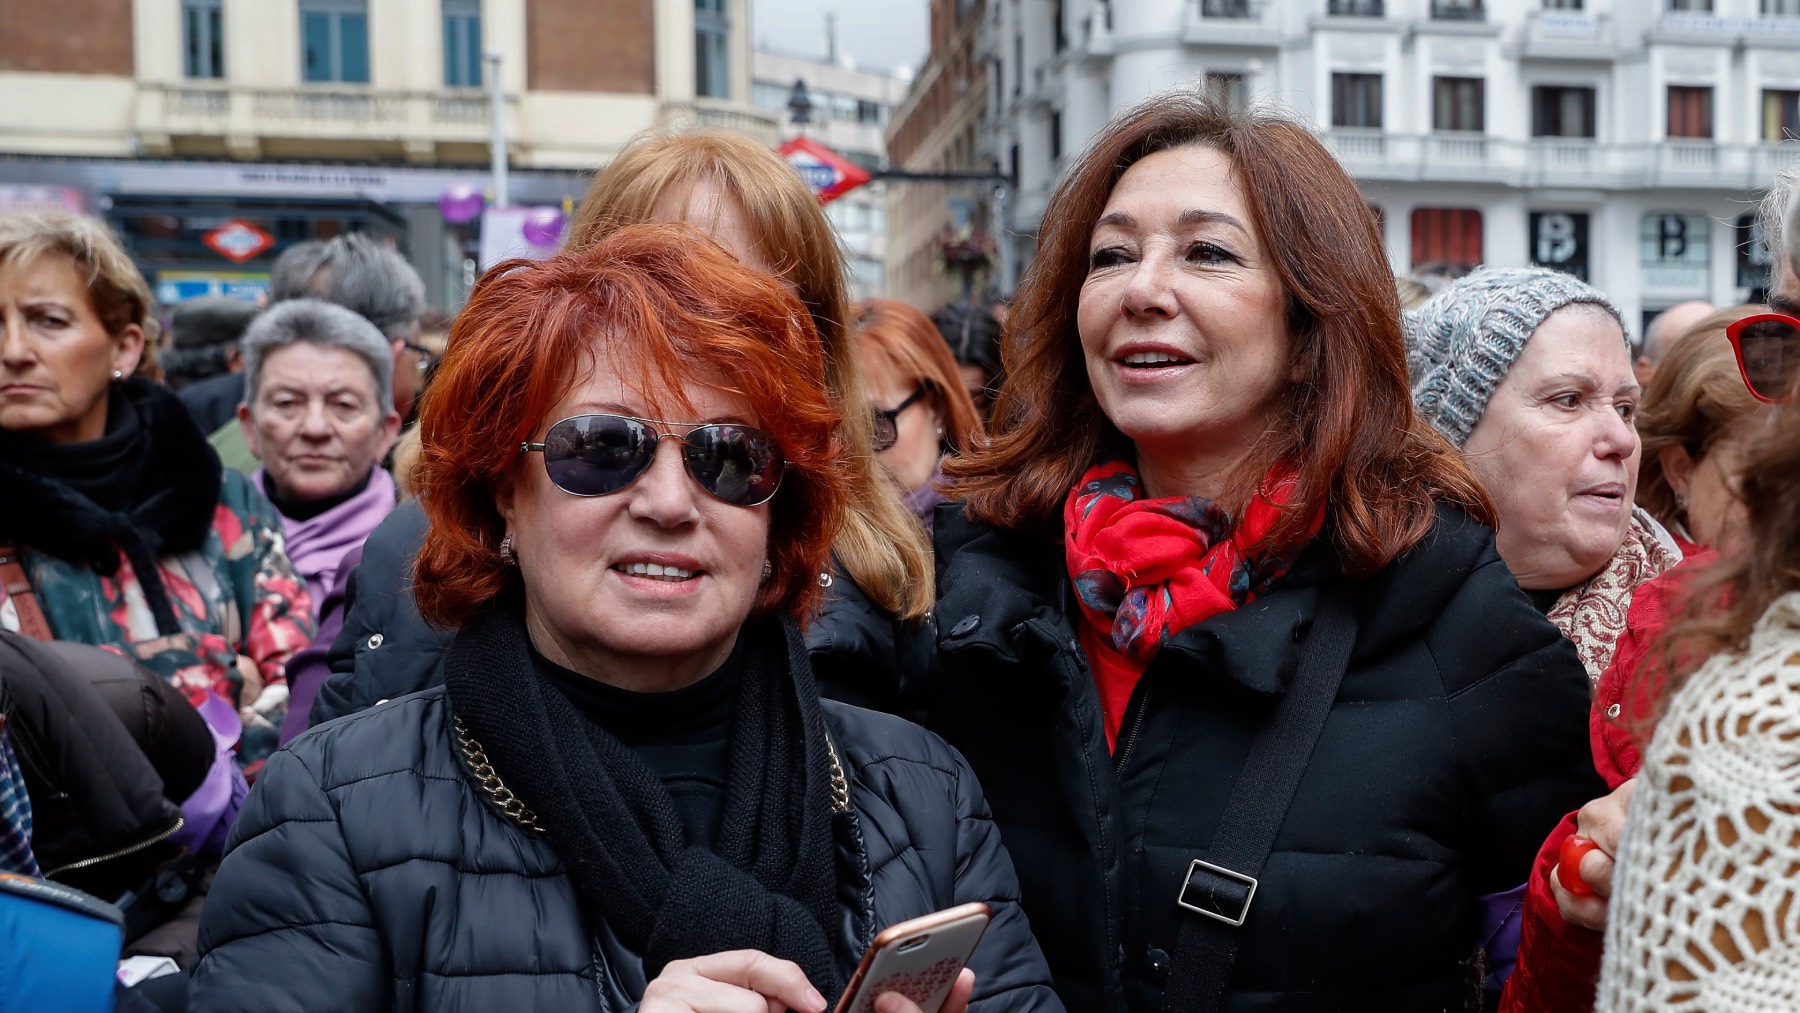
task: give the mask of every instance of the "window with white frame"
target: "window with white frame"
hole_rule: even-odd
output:
[[[1332,127],[1381,129],[1382,123],[1382,74],[1333,72],[1332,77]]]
[[[1592,138],[1597,136],[1596,111],[1596,89],[1591,87],[1537,86],[1532,88],[1532,136],[1537,137]]]
[[[1211,99],[1229,109],[1240,110],[1247,106],[1249,97],[1246,75],[1240,73],[1210,72],[1204,76],[1204,93]]]
[[[334,82],[367,83],[370,79],[367,0],[299,0],[302,50],[302,78],[309,82]]]
[[[1673,138],[1705,139],[1713,137],[1713,89],[1709,87],[1685,86],[1670,86],[1667,90],[1667,136]]]
[[[480,0],[442,0],[444,83],[446,87],[479,87],[482,83],[482,57]]]
[[[730,22],[726,10],[726,0],[695,0],[695,95],[706,98],[725,99],[730,97],[729,50]]]
[[[183,0],[182,8],[185,77],[222,79],[225,75],[223,45],[222,0]]]
[[[1433,78],[1433,129],[1439,131],[1482,132],[1485,128],[1485,79],[1439,76]]]
[[[1763,93],[1762,140],[1766,143],[1779,143],[1800,138],[1800,91],[1767,89]]]

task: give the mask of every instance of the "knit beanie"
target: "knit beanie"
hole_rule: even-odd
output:
[[[1555,311],[1574,303],[1589,303],[1608,311],[1630,338],[1621,313],[1602,292],[1569,274],[1544,268],[1481,268],[1454,282],[1404,316],[1413,399],[1420,413],[1459,449],[1486,412],[1491,397],[1539,326]]]

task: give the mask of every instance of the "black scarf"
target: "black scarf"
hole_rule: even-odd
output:
[[[688,844],[675,806],[659,779],[635,753],[581,714],[559,689],[534,672],[518,606],[494,607],[458,633],[445,660],[445,683],[455,713],[486,752],[507,787],[532,810],[566,867],[592,923],[604,923],[644,959],[645,980],[654,979],[669,961],[751,947],[797,963],[822,994],[835,995],[842,987],[830,930],[838,921],[830,762],[818,696],[798,633],[785,621],[767,620],[744,627],[742,685],[732,733],[725,799],[714,849]]]
[[[78,444],[48,444],[0,429],[0,543],[18,543],[108,576],[116,572],[121,551],[136,574],[161,635],[180,634],[181,626],[160,577],[159,557],[200,547],[212,525],[222,485],[222,464],[177,397],[152,381],[132,377],[114,386],[109,396],[107,433],[99,440]]]

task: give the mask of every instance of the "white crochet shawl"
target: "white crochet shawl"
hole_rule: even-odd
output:
[[[1620,844],[1596,1010],[1603,1011],[1790,1013],[1800,1009],[1800,591],[1777,599],[1757,622],[1745,652],[1714,656],[1678,691],[1653,736]],[[1759,923],[1767,943],[1759,950],[1744,926]]]

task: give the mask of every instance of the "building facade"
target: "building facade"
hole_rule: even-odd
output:
[[[831,52],[822,60],[758,48],[753,57],[752,104],[780,120],[783,141],[801,132],[872,173],[887,168],[885,132],[912,79],[909,70],[891,73],[861,68]],[[887,296],[888,187],[878,180],[849,192],[825,206],[825,213],[841,237],[849,269],[852,297],[859,299]],[[797,81],[803,81],[811,104],[810,123],[803,127],[793,123],[789,106]]]
[[[1753,199],[1794,157],[1800,122],[1800,0],[993,0],[984,30],[990,67],[988,153],[1017,162],[1020,187],[1013,224],[1027,253],[1053,183],[1080,147],[1113,113],[1165,88],[1203,88],[1228,100],[1284,107],[1312,125],[1358,182],[1381,219],[1395,272],[1440,263],[1544,264],[1582,274],[1625,308],[1635,333],[1658,310],[1691,297],[1726,305],[1747,300],[1762,285],[1768,263],[1751,239]]]
[[[63,201],[103,214],[125,237],[146,275],[166,302],[202,291],[252,292],[276,255],[294,242],[358,229],[391,237],[418,265],[434,304],[454,309],[472,279],[473,226],[444,221],[437,204],[448,189],[493,191],[487,168],[494,127],[490,53],[496,53],[513,203],[559,205],[582,195],[590,170],[605,163],[631,135],[652,127],[729,126],[774,141],[776,120],[750,107],[749,0],[55,0],[0,0],[0,187],[19,193],[54,186]],[[235,219],[271,236],[274,245],[239,264],[220,256],[204,239]]]
[[[992,8],[1013,0],[930,0],[930,54],[887,130],[887,152],[895,169],[925,173],[978,173],[995,171],[995,163],[983,152],[980,138],[985,114],[988,70],[977,49],[982,40],[980,29]],[[940,251],[943,238],[994,235],[995,187],[989,183],[904,182],[891,185],[887,262],[890,294],[927,311],[964,295],[967,285],[990,288],[993,280],[985,275],[967,278],[945,267]]]

